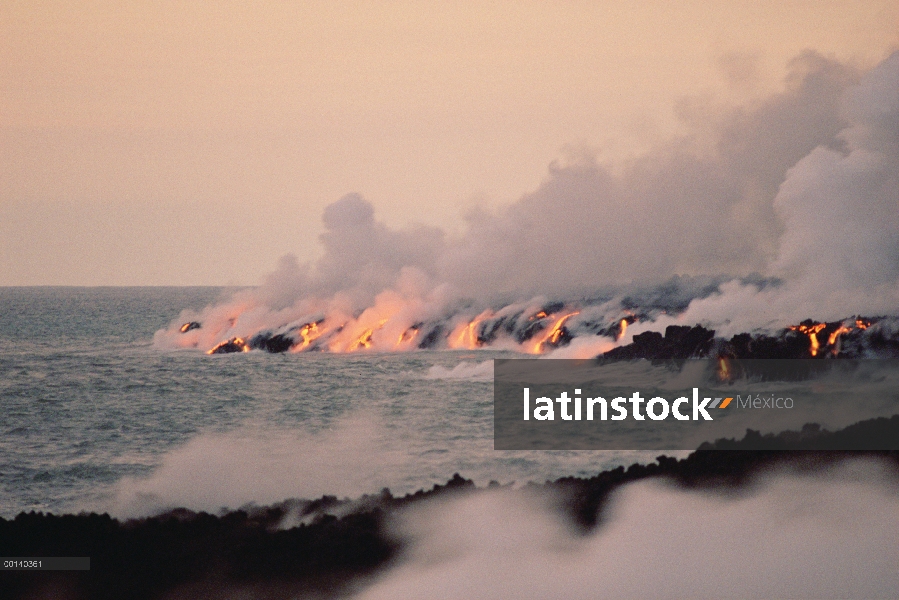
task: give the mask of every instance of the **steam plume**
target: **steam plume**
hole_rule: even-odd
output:
[[[233,337],[245,342],[261,331],[289,333],[297,343],[304,326],[302,349],[312,347],[309,338],[330,331],[317,348],[335,351],[412,349],[427,335],[440,335],[483,342],[485,322],[505,324],[518,346],[530,338],[521,320],[538,315],[548,302],[562,302],[572,316],[559,337],[579,327],[615,339],[608,325],[628,317],[625,296],[674,280],[657,311],[643,316],[627,335],[673,323],[710,325],[725,334],[781,327],[805,318],[839,319],[858,314],[896,314],[899,297],[899,52],[865,74],[809,51],[792,60],[784,91],[748,107],[724,110],[698,101],[684,101],[677,110],[692,132],[617,168],[601,164],[587,151],[571,151],[564,161],[551,164],[548,177],[536,190],[497,212],[477,211],[469,215],[467,233],[453,238],[437,228],[420,226],[396,230],[376,220],[373,205],[353,193],[328,206],[324,214],[323,257],[305,266],[288,256],[260,288],[238,294],[231,302],[181,317],[202,323],[202,328],[178,337],[177,324],[157,334],[158,345],[210,347]],[[669,292],[688,296],[683,305],[673,302]],[[581,342],[583,348],[607,345]]]
[[[575,535],[541,499],[523,500],[521,495],[501,491],[428,507],[409,514],[399,525],[399,534],[413,543],[405,561],[358,597],[367,600],[429,596],[445,598],[723,598],[760,598],[783,597],[816,598],[889,597],[899,584],[894,539],[899,530],[894,478],[875,464],[859,463],[845,466],[823,478],[780,475],[768,479],[746,495],[732,497],[673,488],[654,482],[630,484],[616,494],[607,515],[608,522],[588,537]]]

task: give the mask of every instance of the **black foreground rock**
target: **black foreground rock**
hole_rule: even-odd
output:
[[[24,512],[11,520],[0,519],[0,547],[5,557],[91,556],[91,571],[24,572],[0,571],[0,598],[145,599],[178,597],[193,598],[247,597],[260,598],[290,598],[306,594],[324,598],[338,597],[391,563],[403,551],[400,542],[386,534],[386,520],[399,509],[433,498],[483,492],[457,473],[447,484],[396,498],[388,491],[352,500],[326,496],[316,500],[289,500],[273,506],[246,508],[218,516],[178,509],[159,516],[122,522],[104,514],[61,515]],[[782,464],[813,472],[850,457],[879,457],[899,470],[899,451],[805,451],[810,439],[843,442],[846,437],[867,440],[876,448],[877,441],[899,437],[899,415],[861,422],[834,433],[809,424],[800,431],[763,436],[749,430],[743,440],[721,440],[703,445],[683,460],[660,455],[654,463],[606,470],[590,478],[565,478],[525,487],[559,492],[566,514],[586,533],[599,525],[600,508],[613,492],[623,484],[650,478],[666,477],[685,487],[734,488],[744,485],[756,474]]]

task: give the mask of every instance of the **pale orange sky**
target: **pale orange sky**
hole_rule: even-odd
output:
[[[307,260],[317,256],[322,209],[348,192],[358,192],[375,205],[378,218],[396,227],[417,221],[459,231],[466,209],[510,203],[539,184],[551,163],[571,145],[593,148],[601,160],[619,162],[681,131],[673,107],[684,96],[722,103],[747,102],[781,88],[789,59],[807,48],[868,68],[899,47],[899,1],[609,2],[124,2],[113,5],[75,1],[34,3],[7,0],[0,5],[0,285],[164,285],[257,283],[285,252]]]

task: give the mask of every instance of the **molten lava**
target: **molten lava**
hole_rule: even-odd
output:
[[[404,343],[411,343],[415,338],[419,332],[419,328],[414,325],[400,334],[394,347],[397,348]]]
[[[817,338],[817,334],[826,327],[826,323],[818,323],[809,326],[805,325],[791,326],[789,329],[808,335],[810,342],[810,346],[809,351],[812,357],[817,356],[820,344]]]
[[[558,343],[561,338],[563,325],[571,317],[580,314],[579,310],[565,315],[556,320],[552,327],[545,331],[538,341],[532,346],[532,353],[537,354],[542,353],[544,345],[548,343],[554,345]]]
[[[387,323],[389,319],[381,319],[375,327],[369,328],[367,329],[345,348],[345,352],[352,352],[358,350],[371,348],[373,344],[372,337],[375,331],[382,328]]]
[[[852,331],[852,327],[841,326],[838,329],[831,333],[828,338],[828,345],[832,345],[837,342],[840,335]]]
[[[481,346],[482,342],[480,341],[478,328],[481,322],[492,316],[493,312],[486,310],[479,315],[465,326],[458,330],[453,332],[448,340],[450,348],[457,349],[475,349]]]
[[[319,328],[319,323],[315,322],[307,323],[302,326],[299,331],[302,341],[299,346],[298,350],[304,349],[310,346],[311,343],[321,336],[324,332],[324,330]]]
[[[730,360],[726,357],[719,357],[718,362],[717,376],[720,381],[729,381],[731,377]]]
[[[350,352],[360,348],[369,348],[373,345],[371,340],[374,330],[372,329],[368,329],[354,342],[348,346],[347,351]]]
[[[615,340],[621,340],[625,336],[628,324],[628,320],[624,318],[620,320],[619,328],[619,332]]]
[[[211,349],[207,351],[207,354],[220,354],[240,352],[249,352],[250,348],[244,339],[239,337],[235,337],[218,344]]]

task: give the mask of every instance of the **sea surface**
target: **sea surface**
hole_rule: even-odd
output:
[[[588,475],[616,465],[651,460],[659,452],[540,451],[493,451],[492,358],[515,356],[497,351],[422,351],[392,354],[250,353],[210,356],[198,350],[165,350],[152,346],[153,333],[174,321],[183,309],[199,309],[231,294],[223,288],[0,288],[0,516],[8,518],[27,510],[59,513],[108,512],[118,516],[140,516],[179,506],[210,511],[330,494],[351,497],[390,488],[395,495],[445,482],[456,472],[481,484],[542,481],[568,475]]]

